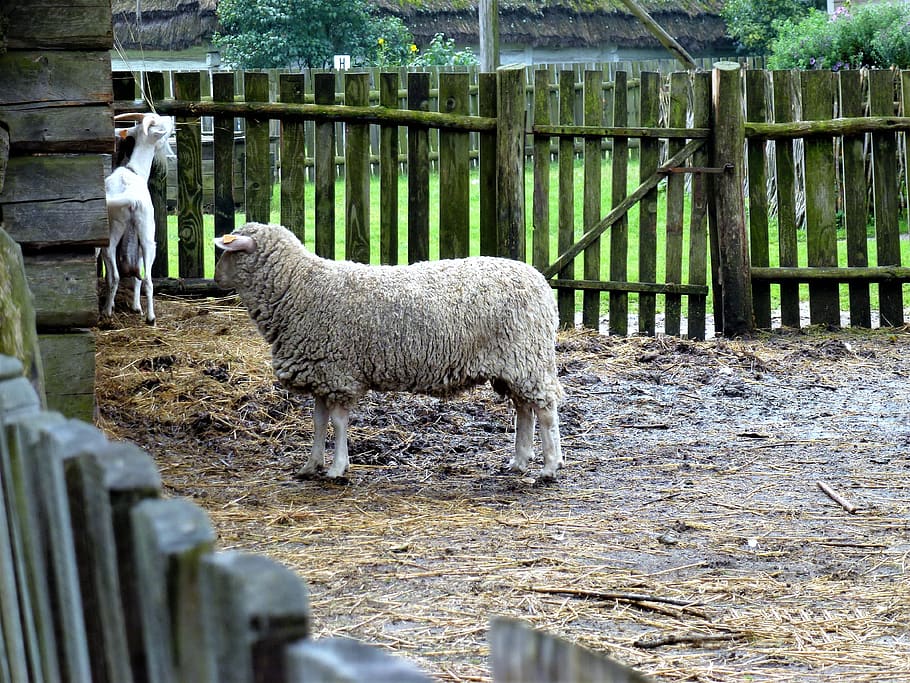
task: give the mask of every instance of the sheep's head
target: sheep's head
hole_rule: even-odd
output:
[[[216,283],[223,288],[236,287],[237,281],[238,256],[255,253],[257,246],[253,238],[248,235],[232,233],[214,239],[215,247],[225,252],[218,261],[216,265],[214,278]]]

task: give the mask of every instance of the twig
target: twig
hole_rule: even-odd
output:
[[[620,592],[604,592],[581,589],[535,586],[530,586],[529,590],[540,593],[568,595],[575,597],[608,600],[618,600],[632,602],[650,602],[670,604],[684,607],[697,606],[702,604],[694,601],[644,594]]]
[[[740,637],[739,634],[731,633],[725,634],[701,635],[677,635],[673,634],[651,638],[643,638],[638,640],[633,643],[634,646],[644,649],[650,649],[670,645],[686,643],[690,644],[699,645],[712,642],[717,642],[734,640]]]
[[[856,514],[858,507],[844,498],[832,488],[824,482],[819,480],[816,483],[819,489],[830,498],[837,503],[846,511],[851,514]]]

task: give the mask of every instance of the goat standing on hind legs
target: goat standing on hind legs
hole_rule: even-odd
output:
[[[116,293],[121,277],[135,277],[133,310],[141,313],[140,285],[144,286],[147,304],[146,321],[150,325],[155,323],[151,272],[156,252],[154,210],[148,188],[148,181],[153,160],[157,150],[163,148],[174,129],[174,118],[150,114],[131,113],[116,116],[114,120],[135,120],[140,122],[132,128],[123,131],[122,135],[134,138],[135,142],[128,162],[114,170],[105,180],[105,188],[110,230],[109,246],[102,250],[108,290],[104,313],[108,318],[112,315]]]

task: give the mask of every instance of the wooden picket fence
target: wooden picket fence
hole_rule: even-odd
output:
[[[608,332],[705,336],[708,298],[713,293],[715,328],[726,335],[772,326],[771,293],[778,286],[783,325],[840,324],[839,283],[851,282],[851,324],[870,324],[869,283],[879,283],[882,324],[902,324],[902,289],[908,278],[900,259],[898,215],[904,211],[906,116],[893,87],[907,77],[893,71],[829,74],[775,72],[773,90],[768,72],[729,64],[710,72],[676,73],[611,68],[506,68],[493,75],[459,72],[172,74],[143,74],[159,112],[177,114],[179,273],[165,273],[160,259],[155,276],[179,278],[161,283],[175,292],[205,291],[202,219],[200,116],[213,116],[215,235],[232,230],[235,222],[234,169],[236,120],[244,119],[244,204],[249,220],[269,221],[274,157],[280,169],[280,220],[325,257],[397,264],[400,241],[407,242],[407,262],[489,253],[528,260],[544,273],[558,291],[561,324],[571,326],[580,307],[583,325],[599,329],[606,314]],[[379,245],[370,244],[370,173],[379,175]],[[836,270],[836,216],[844,215],[850,268]],[[804,108],[792,94],[822,81],[830,84]],[[878,250],[872,267],[862,237],[873,216]],[[879,84],[834,103],[834,79],[848,93],[852,82]],[[809,319],[799,313],[799,282],[809,282]],[[479,203],[473,206],[468,178],[473,164],[479,167]],[[336,216],[335,179],[344,174],[344,216]],[[120,75],[122,98],[139,91],[131,75]],[[430,177],[438,178],[440,202],[430,206]],[[407,170],[407,200],[397,197],[401,169]],[[430,254],[430,223],[438,225],[438,253]],[[315,184],[314,207],[303,206],[304,187]],[[629,166],[637,160],[640,177],[629,188]],[[479,243],[470,243],[470,221],[479,221]],[[799,263],[796,244],[804,240],[810,255]],[[399,226],[399,202],[407,201],[406,226]],[[638,222],[630,231],[628,211],[637,206]],[[558,166],[557,187],[550,188],[551,165]],[[114,104],[119,111],[139,105],[122,99]],[[608,198],[602,187],[606,172],[612,177]],[[158,242],[167,252],[167,235],[162,226]],[[633,262],[630,235],[637,239],[637,262]],[[574,206],[577,183],[581,182],[581,206]],[[343,222],[344,238],[336,241],[336,223]],[[871,187],[875,202],[860,201]],[[199,93],[210,82],[212,99]],[[242,77],[243,99],[235,92]],[[775,140],[799,140],[790,147]],[[533,180],[526,194],[525,173]]]

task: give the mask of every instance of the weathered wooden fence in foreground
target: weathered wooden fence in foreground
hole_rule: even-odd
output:
[[[428,683],[430,679],[410,662],[346,637],[311,640],[309,599],[305,584],[293,571],[263,555],[215,550],[215,531],[203,510],[185,499],[161,497],[161,477],[151,457],[133,444],[110,442],[92,425],[43,410],[19,360],[0,355],[0,681],[15,683],[95,682],[278,683]],[[601,656],[512,621],[494,621],[490,633],[494,679],[502,683],[541,679],[556,671],[574,679],[594,679],[617,683],[646,681],[644,677]]]
[[[158,102],[158,110],[183,116],[178,137],[180,245],[179,287],[189,290],[202,273],[202,204],[199,190],[199,116],[215,115],[215,233],[231,230],[234,220],[230,154],[236,117],[246,119],[245,202],[248,220],[270,219],[269,120],[279,120],[280,220],[325,256],[335,258],[335,180],[341,139],[344,144],[344,258],[396,264],[400,241],[406,243],[408,262],[430,258],[430,211],[437,212],[439,258],[477,253],[505,255],[532,261],[557,287],[562,325],[573,325],[580,300],[583,325],[597,328],[606,310],[610,333],[627,334],[634,319],[639,333],[705,336],[708,293],[713,291],[715,327],[728,335],[771,326],[771,288],[779,286],[784,325],[839,324],[838,283],[852,281],[851,292],[878,282],[883,325],[902,323],[902,287],[910,278],[901,263],[897,229],[904,179],[899,138],[909,127],[897,91],[899,71],[869,72],[868,81],[882,85],[858,92],[858,106],[810,96],[805,107],[791,93],[836,76],[788,73],[790,85],[758,90],[765,73],[725,62],[709,73],[638,72],[633,85],[628,73],[616,69],[607,83],[601,69],[534,69],[529,83],[524,68],[479,75],[475,96],[467,73],[439,73],[436,101],[440,110],[432,112],[429,73],[408,73],[405,85],[396,73],[343,75],[343,105],[339,105],[336,74],[315,74],[313,104],[307,104],[306,74],[280,74],[278,80],[279,102],[268,102],[268,73],[244,73],[244,101],[199,98],[200,74],[175,74],[174,99]],[[379,245],[370,245],[370,196],[368,178],[378,159]],[[841,208],[848,224],[849,268],[837,270],[835,218]],[[871,214],[876,224],[877,255],[874,267],[860,253],[860,224],[867,225]],[[438,137],[439,206],[430,207],[431,131]],[[470,204],[471,136],[479,138],[479,204]],[[398,174],[404,164],[408,178],[406,226],[399,226]],[[302,205],[309,157],[313,159],[315,206]],[[799,315],[797,282],[809,282],[809,321]],[[852,297],[853,325],[870,323],[869,306]],[[868,212],[859,175],[863,167],[871,175],[874,200]],[[213,91],[225,92],[236,83],[234,74],[213,74]],[[789,149],[768,139],[801,139]],[[834,120],[837,125],[806,124],[805,118]],[[479,223],[478,243],[471,243],[470,223]],[[869,133],[872,156],[863,153],[861,140]],[[550,188],[551,164],[557,165],[557,188]],[[859,71],[840,75],[843,90]],[[874,101],[871,117],[862,116],[864,103]],[[532,172],[531,192],[525,192],[525,172]],[[657,308],[663,308],[663,330],[658,330]],[[637,186],[629,171],[638,162]],[[792,213],[799,197],[806,210]],[[381,104],[371,106],[374,89]],[[767,123],[773,105],[776,122]]]

